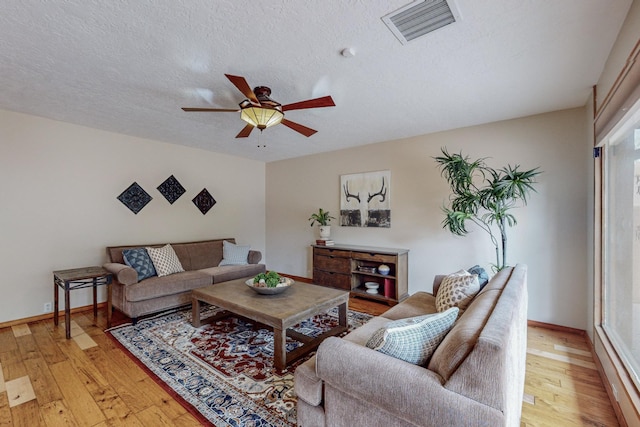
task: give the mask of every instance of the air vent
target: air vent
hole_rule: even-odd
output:
[[[452,0],[418,0],[382,18],[383,21],[394,34],[402,44],[405,44],[438,29],[455,22],[459,19],[459,15]]]

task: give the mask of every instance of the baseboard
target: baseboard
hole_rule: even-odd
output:
[[[10,327],[22,324],[40,321],[45,320],[53,320],[53,313],[47,313],[39,315],[10,321],[0,323],[0,328]],[[70,309],[71,314],[93,310],[93,304],[89,305]],[[62,322],[64,322],[65,311],[59,311],[59,316]],[[102,302],[97,304],[98,309],[102,309],[106,306],[106,302]]]
[[[587,336],[586,331],[581,329],[573,328],[559,325],[536,321],[528,320],[526,324],[530,327],[536,327],[543,328],[556,331],[569,333],[578,335]]]

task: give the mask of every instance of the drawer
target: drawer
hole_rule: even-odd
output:
[[[346,258],[330,256],[319,255],[315,254],[313,260],[313,265],[314,269],[329,271],[348,274],[351,272],[351,263],[350,258]]]
[[[314,283],[318,285],[341,289],[347,290],[351,290],[351,276],[348,274],[335,273],[314,269],[313,275],[313,279]]]
[[[395,264],[397,256],[393,255],[373,253],[359,252],[353,252],[353,258],[357,260],[369,261]]]
[[[321,248],[315,247],[314,250],[314,255],[332,256],[335,257],[350,258],[351,256],[351,251],[347,251],[338,249],[326,248]]]

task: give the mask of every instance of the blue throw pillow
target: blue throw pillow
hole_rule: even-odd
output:
[[[225,240],[223,242],[223,258],[219,264],[219,266],[230,265],[248,265],[248,254],[250,250],[250,246],[244,246],[236,245]]]
[[[136,248],[134,249],[127,249],[123,250],[123,257],[125,264],[135,269],[138,274],[138,282],[149,277],[156,276],[157,274],[153,264],[147,252],[144,248]]]
[[[484,268],[480,267],[479,265],[475,265],[467,270],[470,274],[476,274],[478,277],[479,284],[480,286],[480,290],[488,283],[489,279],[489,277],[487,273]]]

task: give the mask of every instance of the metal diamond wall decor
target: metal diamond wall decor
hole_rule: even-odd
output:
[[[171,175],[161,184],[157,188],[159,192],[163,195],[170,204],[172,204],[183,195],[186,191],[184,188],[174,176],[175,175]]]
[[[216,201],[211,195],[205,187],[196,197],[192,200],[196,207],[201,211],[203,215],[207,213],[216,203]]]
[[[152,199],[150,195],[135,182],[133,182],[129,187],[120,194],[117,198],[119,200],[128,208],[135,214],[136,214],[146,206]]]

